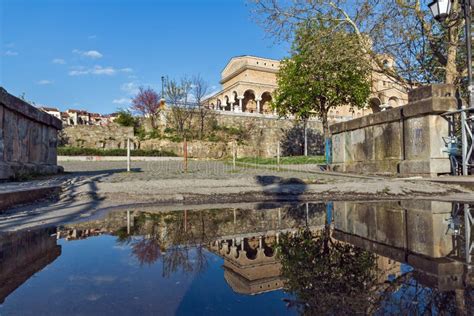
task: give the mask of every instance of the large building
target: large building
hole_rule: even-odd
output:
[[[280,66],[280,61],[271,59],[252,56],[239,56],[231,59],[221,74],[221,81],[222,89],[218,92],[206,100],[210,107],[216,110],[226,111],[240,113],[250,113],[272,115],[271,105],[272,95],[277,87],[276,75]],[[372,93],[366,108],[353,111],[347,106],[330,110],[329,115],[330,119],[349,119],[366,115],[371,113],[380,111],[384,108],[400,106],[407,103],[407,91],[400,85],[394,82],[389,78],[382,74],[374,72],[371,76],[372,86]],[[388,67],[392,67],[391,60],[387,58],[385,63]]]

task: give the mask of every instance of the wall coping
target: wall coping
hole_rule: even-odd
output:
[[[32,120],[45,125],[50,126],[58,130],[62,130],[62,122],[55,117],[40,110],[19,98],[14,96],[9,93],[2,87],[0,87],[0,105],[1,105],[10,110],[26,117]]]
[[[438,85],[432,85],[419,88],[409,92],[409,103],[403,106],[357,118],[352,120],[334,124],[329,127],[332,134],[338,134],[346,131],[350,131],[362,128],[401,120],[407,118],[425,115],[437,115],[457,109],[457,101],[454,95],[455,88],[451,85],[442,84]]]

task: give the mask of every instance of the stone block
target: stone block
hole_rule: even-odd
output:
[[[350,146],[346,146],[346,157],[350,157],[350,161],[349,159],[348,162],[367,161],[373,160],[375,155],[374,146],[373,127],[360,128],[362,129],[353,130],[349,132],[350,136]]]
[[[374,159],[377,160],[392,159],[396,159],[400,160],[403,159],[402,154],[402,148],[403,140],[401,126],[401,121],[396,121],[385,124],[380,124],[373,127],[374,146],[375,154]]]
[[[413,103],[421,100],[428,99],[435,97],[444,98],[442,97],[455,98],[455,88],[453,85],[445,84],[435,84],[433,85],[429,85],[417,88],[408,92],[408,99],[409,103]]]
[[[344,163],[345,159],[345,145],[346,147],[345,140],[345,133],[343,133],[339,134],[333,135],[332,140],[332,160],[333,164]]]
[[[431,159],[427,160],[407,160],[400,162],[399,167],[399,171],[401,175],[412,175],[433,176],[450,173],[451,169],[450,163],[448,159]]]
[[[450,207],[449,212],[443,213],[436,213],[428,212],[425,210],[409,209],[407,212],[407,220],[411,224],[407,226],[407,239],[408,249],[413,252],[419,254],[435,258],[441,258],[446,256],[453,250],[452,239],[447,237],[446,233],[448,225],[447,218],[449,218],[450,212]]]

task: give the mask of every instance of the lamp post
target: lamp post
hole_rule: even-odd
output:
[[[462,7],[465,23],[465,32],[466,40],[467,58],[468,80],[468,93],[469,91],[468,106],[469,110],[473,108],[474,95],[474,91],[472,73],[472,66],[471,25],[471,10],[474,6],[474,0],[459,0]],[[460,110],[461,118],[462,142],[462,175],[468,175],[468,166],[469,160],[467,132],[467,110],[465,105],[463,102]],[[456,0],[434,0],[428,5],[435,19],[439,22],[443,22],[451,13],[452,3]]]

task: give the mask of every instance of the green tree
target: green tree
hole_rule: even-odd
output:
[[[138,124],[138,120],[134,117],[130,111],[124,109],[120,109],[122,110],[119,110],[117,118],[115,120],[116,123],[122,126],[131,127],[136,127]]]
[[[363,47],[365,52],[371,63],[372,71],[386,75],[395,82],[403,85],[410,90],[422,83],[442,82],[452,84],[459,84],[466,73],[465,50],[463,43],[464,32],[463,28],[462,9],[458,1],[452,1],[452,15],[441,25],[434,20],[427,5],[430,1],[414,0],[296,0],[247,0],[253,4],[252,8],[256,19],[260,21],[265,30],[279,40],[287,41],[293,37],[294,31],[302,23],[307,23],[313,21],[332,21],[335,29],[346,27],[358,36],[359,40],[363,43],[370,39],[370,45]],[[393,67],[385,67],[384,62],[388,58],[393,59]]]
[[[343,29],[336,31],[330,21],[324,23],[317,21],[309,23],[301,24],[295,34],[291,57],[282,61],[279,73],[277,74],[278,88],[275,93],[274,107],[281,117],[291,113],[303,121],[314,115],[322,119],[324,139],[329,138],[328,115],[329,110],[341,106],[348,105],[354,108],[361,108],[365,106],[370,93],[370,68],[357,37]]]

